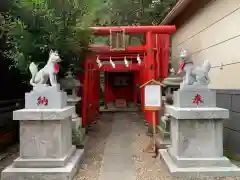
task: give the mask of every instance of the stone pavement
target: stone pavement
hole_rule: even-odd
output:
[[[133,125],[128,123],[129,120],[127,116],[129,114],[125,113],[118,113],[113,116],[112,132],[109,134],[104,152],[103,163],[101,168],[99,180],[123,180],[121,179],[128,180],[136,180],[136,174],[133,160],[132,159],[133,155],[132,144],[134,140],[134,134],[131,130],[131,126]]]

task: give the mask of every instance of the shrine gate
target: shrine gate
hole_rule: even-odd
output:
[[[168,71],[170,39],[170,35],[176,30],[175,26],[122,26],[118,27],[92,27],[91,29],[96,36],[109,36],[110,41],[109,46],[105,45],[93,44],[88,47],[93,52],[86,59],[83,64],[84,74],[81,79],[80,79],[83,85],[82,94],[82,120],[83,126],[91,124],[99,113],[100,105],[100,72],[103,71],[105,75],[104,78],[104,104],[114,101],[118,98],[124,98],[129,101],[133,101],[136,105],[137,101],[137,85],[141,85],[152,79],[160,80],[161,81],[168,76]],[[144,41],[140,45],[134,46],[129,46],[126,39],[130,34],[141,35],[144,37]],[[144,111],[144,93],[142,89],[140,89],[140,101],[145,120],[147,120],[149,124],[152,124],[152,113],[150,112]],[[122,86],[118,86],[114,87],[120,80]],[[126,77],[125,80],[121,80],[121,77]],[[115,85],[113,82],[114,78]]]

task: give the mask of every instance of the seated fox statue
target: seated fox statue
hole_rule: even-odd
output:
[[[186,50],[182,50],[180,56],[181,60],[180,67],[178,73],[180,73],[183,71],[185,72],[185,76],[183,80],[183,84],[188,85],[198,84],[206,86],[210,83],[210,79],[208,75],[209,72],[211,68],[211,66],[210,62],[206,60],[201,66],[195,66],[193,62],[189,57]]]
[[[29,65],[29,69],[31,73],[32,77],[30,81],[30,83],[33,87],[39,84],[46,84],[49,78],[51,86],[53,86],[57,85],[57,80],[56,76],[59,71],[59,64],[57,63],[61,62],[61,59],[57,51],[50,50],[49,57],[47,64],[41,69],[39,71],[37,65],[33,62]]]

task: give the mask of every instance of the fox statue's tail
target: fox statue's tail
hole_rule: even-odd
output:
[[[205,83],[206,85],[210,83],[211,81],[208,74],[211,68],[211,66],[210,62],[206,60],[203,64],[203,68],[205,75],[204,79],[205,77]]]
[[[29,65],[29,69],[31,73],[32,77],[30,81],[30,83],[33,87],[34,86],[37,84],[33,81],[35,81],[35,78],[38,72],[38,68],[36,64],[33,62]]]

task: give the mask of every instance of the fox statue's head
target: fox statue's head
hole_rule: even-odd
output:
[[[62,61],[59,55],[58,51],[56,51],[50,50],[49,57],[49,61],[53,63],[58,63]]]
[[[186,62],[187,60],[188,62],[188,54],[186,50],[182,49],[180,53],[180,60],[178,73],[181,73],[183,70],[184,66]]]

